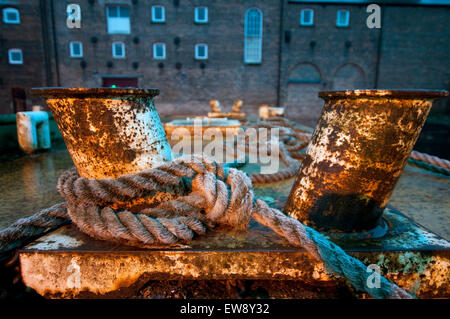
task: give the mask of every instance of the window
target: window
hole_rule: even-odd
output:
[[[107,6],[107,25],[108,33],[113,34],[130,34],[130,21],[129,8],[124,6]]]
[[[162,6],[152,6],[152,22],[159,23],[161,23],[165,22],[165,8]]]
[[[208,8],[206,7],[197,7],[196,9],[195,7],[194,22],[199,23],[207,23],[208,21]]]
[[[196,44],[195,47],[195,59],[200,60],[204,60],[208,59],[208,45],[206,44]]]
[[[20,24],[20,19],[19,10],[14,8],[4,8],[3,11],[3,22],[9,24]]]
[[[83,57],[83,47],[81,42],[70,42],[70,56],[73,58],[79,58]]]
[[[122,42],[113,42],[112,47],[112,52],[113,58],[125,58],[125,44]]]
[[[305,26],[312,26],[314,23],[314,10],[310,9],[303,9],[302,11],[301,9],[300,21],[300,25]]]
[[[349,26],[350,12],[347,10],[339,10],[337,11],[336,26],[341,27],[347,27]]]
[[[12,64],[23,64],[23,59],[22,50],[20,49],[12,49],[8,50],[9,63]]]
[[[262,59],[262,23],[263,23],[261,10],[253,8],[247,10],[245,17],[245,32],[244,55],[244,62],[250,64],[254,64],[261,63]]]
[[[165,43],[154,43],[153,46],[153,58],[156,59],[165,59],[166,57],[166,50]]]

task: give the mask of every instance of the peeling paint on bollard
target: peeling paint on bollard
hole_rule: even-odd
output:
[[[68,149],[80,175],[87,178],[99,179],[109,177],[114,178],[120,175],[132,173],[160,165],[171,160],[171,149],[159,117],[152,99],[160,92],[156,89],[79,88],[40,88],[31,90],[33,93],[44,97],[54,116]]]
[[[292,216],[311,226],[323,230],[348,232],[370,230],[379,224],[383,212],[423,126],[434,99],[447,96],[449,92],[422,90],[415,91],[403,90],[358,90],[337,92],[322,92],[318,95],[325,100],[325,105],[295,183],[291,191],[285,210]]]

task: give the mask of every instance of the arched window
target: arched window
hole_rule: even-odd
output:
[[[255,8],[251,8],[246,11],[245,18],[245,32],[244,55],[244,62],[250,64],[261,63],[262,59],[262,29],[263,21],[262,14],[260,10]]]

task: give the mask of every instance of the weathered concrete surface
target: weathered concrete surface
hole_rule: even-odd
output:
[[[92,239],[76,230],[74,226],[67,226],[36,241],[25,248],[20,254],[20,260],[23,280],[26,285],[36,290],[39,294],[52,298],[74,298],[116,296],[125,297],[133,296],[148,280],[198,280],[245,279],[268,280],[298,280],[310,285],[328,287],[338,285],[337,281],[329,277],[320,264],[312,260],[304,250],[291,247],[279,236],[267,228],[257,224],[252,224],[249,230],[238,232],[225,229],[218,229],[196,239],[183,249],[162,249],[146,250],[117,245]],[[397,212],[388,210],[385,215],[391,229],[388,235],[382,239],[373,239],[368,241],[354,240],[334,240],[350,253],[369,264],[373,263],[378,264],[385,275],[420,297],[450,297],[449,281],[450,275],[450,244],[446,241],[418,226]]]

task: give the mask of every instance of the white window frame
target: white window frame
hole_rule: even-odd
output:
[[[124,42],[117,41],[112,43],[112,54],[113,58],[118,59],[125,59],[126,57],[125,45]],[[121,45],[122,49],[123,55],[116,55],[115,45]]]
[[[208,13],[208,7],[196,7],[194,11],[194,22],[197,23],[208,23],[209,18]],[[203,19],[203,20],[199,18],[199,10],[201,9],[205,10],[205,19]]]
[[[349,27],[350,23],[350,12],[351,11],[342,9],[343,10],[338,10],[336,16],[336,26],[339,27]],[[341,14],[345,14],[345,23],[341,23],[340,20],[340,16]]]
[[[108,5],[106,8],[107,30],[109,34],[131,34],[130,9],[128,6],[118,5]],[[121,7],[128,8],[128,17],[120,17],[120,9]],[[119,8],[117,12],[118,17],[113,17],[109,16],[110,8]],[[118,24],[121,27],[117,28]]]
[[[312,9],[302,9],[300,15],[300,25],[303,26],[313,26],[314,24],[314,10]],[[305,21],[305,14],[306,12],[310,12],[311,16],[311,21]]]
[[[244,45],[244,63],[249,64],[258,64],[262,63],[262,58],[263,24],[263,15],[261,10],[257,8],[250,8],[246,11],[245,15],[244,34],[245,32]],[[259,13],[260,17],[260,21],[259,22],[260,26],[259,35],[249,35],[248,32],[249,25],[248,27],[249,20],[248,22],[248,17],[251,10],[255,10]],[[251,41],[259,45],[258,52],[259,50],[257,58],[249,57],[249,52],[248,43],[251,40],[255,41]]]
[[[195,59],[198,60],[207,60],[208,58],[208,45],[204,43],[200,43],[195,45]],[[200,47],[204,47],[205,49],[205,54],[204,56],[200,56],[198,53]]]
[[[70,51],[70,57],[73,58],[82,58],[83,56],[83,46],[82,42],[78,41],[73,41],[69,43]],[[80,45],[80,54],[78,54],[78,55],[74,53],[74,48],[73,48],[76,44]]]
[[[163,60],[166,59],[166,44],[164,43],[158,42],[153,44],[153,59],[159,60]],[[163,50],[163,56],[157,56],[157,46],[162,46]]]
[[[20,24],[21,22],[20,17],[20,13],[18,9],[10,7],[9,7],[2,9],[3,15],[3,22],[6,24]],[[9,20],[8,17],[8,13],[15,13],[17,17],[17,19],[15,20]]]
[[[165,7],[161,5],[156,5],[151,7],[151,21],[154,23],[164,23],[165,21]],[[162,15],[161,19],[157,19],[156,16],[156,9],[159,8],[162,10]]]
[[[8,58],[9,64],[18,65],[22,65],[23,63],[23,54],[21,49],[13,48],[8,50]],[[15,53],[20,53],[21,57],[21,59],[20,61],[12,59],[12,54]]]

